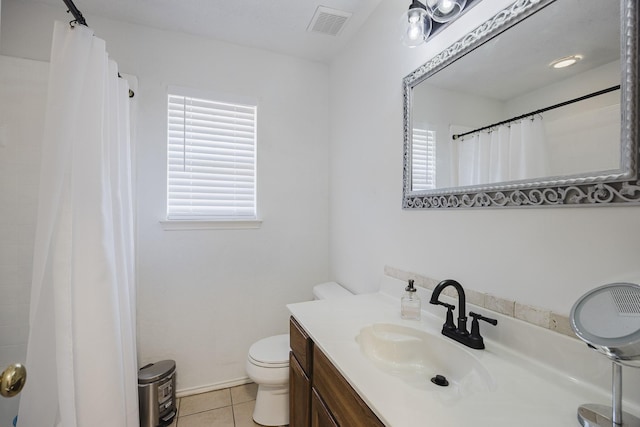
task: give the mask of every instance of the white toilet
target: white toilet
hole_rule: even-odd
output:
[[[250,347],[246,365],[247,374],[258,386],[253,419],[256,423],[266,426],[281,426],[289,424],[289,338],[288,334],[269,337],[259,340]],[[335,282],[328,282],[317,285],[313,288],[314,299],[329,299],[352,295],[352,293]]]

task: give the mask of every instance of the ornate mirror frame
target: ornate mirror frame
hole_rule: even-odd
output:
[[[621,0],[621,62],[622,66],[621,93],[621,168],[619,173],[600,175],[589,174],[547,178],[539,180],[417,191],[411,191],[411,112],[413,87],[502,32],[557,0],[520,0],[503,10],[414,71],[403,79],[404,152],[403,159],[403,209],[429,209],[572,206],[624,206],[640,204],[640,183],[638,173],[638,89],[638,5],[636,0]]]

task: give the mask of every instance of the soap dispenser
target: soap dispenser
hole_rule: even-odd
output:
[[[419,298],[416,293],[416,290],[414,286],[414,280],[408,280],[408,285],[405,289],[406,293],[401,299],[401,318],[409,320],[420,320],[421,314],[421,302]]]

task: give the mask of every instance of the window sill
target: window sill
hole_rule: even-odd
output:
[[[262,220],[258,219],[234,219],[232,220],[161,220],[160,223],[162,227],[165,231],[188,230],[224,229],[256,229],[261,228]]]

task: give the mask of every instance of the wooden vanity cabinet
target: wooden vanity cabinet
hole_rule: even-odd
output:
[[[290,341],[291,345],[290,368],[290,427],[385,427],[382,423],[344,378],[321,350],[317,348],[302,327],[291,316],[290,325]]]

